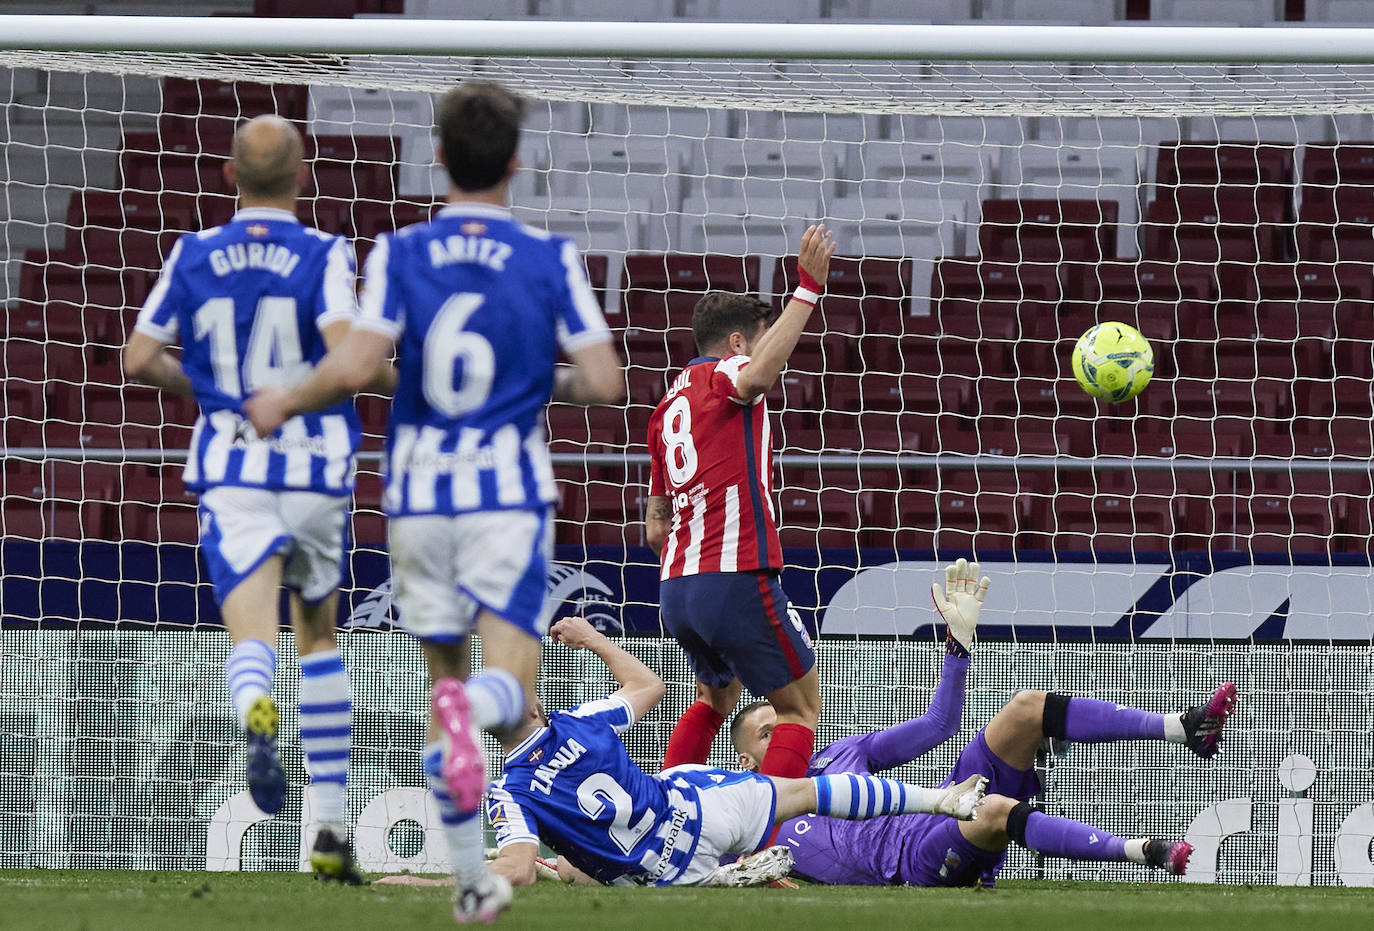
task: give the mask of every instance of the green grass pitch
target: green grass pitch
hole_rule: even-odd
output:
[[[497,923],[497,928],[554,931],[679,928],[695,931],[809,931],[878,931],[889,928],[928,931],[1045,929],[1071,931],[1226,929],[1302,931],[1367,928],[1374,909],[1374,895],[1363,889],[1071,883],[1011,881],[992,891],[891,888],[841,888],[806,886],[796,890],[646,889],[572,888],[549,882],[518,891],[514,909]],[[0,928],[87,931],[199,931],[275,929],[310,931],[453,928],[447,889],[397,886],[338,887],[322,885],[305,874],[0,870]]]

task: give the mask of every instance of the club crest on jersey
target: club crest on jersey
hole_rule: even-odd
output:
[[[245,233],[251,237],[260,238],[268,236],[271,229],[265,225],[260,223],[254,223],[245,227]]]
[[[486,232],[487,227],[483,222],[475,220],[470,220],[463,223],[460,227],[460,231],[465,235],[478,236]]]

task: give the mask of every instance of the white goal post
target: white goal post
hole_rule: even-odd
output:
[[[195,512],[177,478],[191,411],[123,381],[116,352],[171,240],[233,210],[215,172],[236,120],[272,109],[307,131],[314,172],[302,215],[369,248],[377,232],[422,219],[445,185],[433,169],[432,96],[473,76],[502,81],[531,101],[512,200],[518,218],[577,240],[628,365],[628,405],[589,412],[553,405],[548,419],[562,497],[550,609],[592,614],[670,682],[666,702],[627,736],[636,759],[656,767],[671,724],[692,697],[692,677],[677,646],[657,636],[655,569],[639,530],[647,476],[644,428],[671,371],[690,359],[690,306],[707,289],[751,290],[775,302],[794,285],[790,253],[807,221],[827,220],[841,240],[828,294],[773,397],[786,590],[818,632],[825,709],[818,743],[921,714],[934,686],[941,651],[923,593],[943,560],[972,555],[995,577],[959,736],[901,772],[921,782],[941,780],[964,741],[1019,688],[1043,688],[1169,711],[1203,699],[1218,680],[1234,679],[1243,698],[1224,757],[1207,765],[1161,746],[1080,746],[1044,762],[1045,807],[1127,834],[1189,837],[1200,847],[1191,878],[1227,882],[1374,885],[1367,759],[1374,722],[1374,572],[1371,568],[1374,332],[1374,29],[823,25],[0,16],[6,328],[0,358],[0,867],[298,868],[301,794],[290,649],[280,679],[292,790],[284,818],[250,827],[236,805],[243,762],[219,671],[227,648],[195,560]],[[424,685],[415,644],[390,630],[377,468],[385,401],[367,398],[344,649],[357,697],[351,800],[365,868],[434,867],[419,767]],[[1097,405],[1072,383],[1066,353],[1088,325],[1113,318],[1136,324],[1156,348],[1156,380],[1128,405]],[[545,697],[554,707],[592,697],[608,683],[600,668],[549,647]],[[1007,876],[1140,879],[1134,869],[1045,861],[1013,851]],[[733,761],[722,737],[712,761]]]

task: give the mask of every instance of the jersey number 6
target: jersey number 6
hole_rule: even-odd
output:
[[[489,396],[495,372],[495,354],[489,341],[481,334],[463,329],[469,319],[485,300],[484,295],[476,293],[460,293],[449,298],[440,309],[426,335],[423,353],[423,392],[430,406],[447,417],[459,417],[481,407]],[[455,388],[455,368],[460,359],[463,364],[461,386]]]

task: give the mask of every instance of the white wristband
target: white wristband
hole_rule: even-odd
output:
[[[819,301],[821,294],[806,288],[799,286],[794,290],[793,299],[806,303],[813,306]]]

